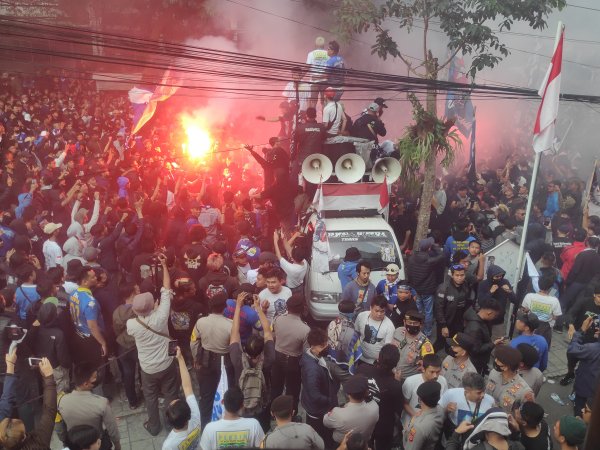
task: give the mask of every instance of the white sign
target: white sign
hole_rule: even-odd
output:
[[[486,259],[484,277],[487,278],[487,270],[491,264],[501,267],[506,273],[504,278],[510,282],[514,290],[516,290],[516,280],[514,280],[519,251],[519,245],[511,240],[506,240],[485,253]]]

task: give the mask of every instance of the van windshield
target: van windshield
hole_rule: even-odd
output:
[[[394,263],[400,266],[400,261],[398,255],[398,250],[389,231],[363,231],[354,230],[350,231],[327,231],[331,258],[329,262],[329,271],[336,271],[345,256],[346,250],[350,247],[355,247],[359,250],[362,260],[369,262],[372,268],[380,270],[389,264]]]

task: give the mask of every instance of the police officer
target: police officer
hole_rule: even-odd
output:
[[[405,313],[404,326],[396,329],[393,335],[393,343],[399,348],[400,354],[400,359],[397,367],[401,372],[401,377],[403,380],[420,372],[420,362],[425,355],[434,353],[433,346],[421,330],[424,320],[424,315],[416,310]]]
[[[436,381],[426,381],[419,386],[417,393],[419,399],[420,409],[411,419],[404,431],[403,438],[404,450],[432,450],[434,449],[442,431],[444,419],[444,413],[442,409],[437,406],[441,395],[441,385]]]
[[[434,302],[434,315],[437,326],[437,337],[434,348],[438,351],[445,346],[446,352],[450,354],[450,348],[446,343],[446,339],[464,330],[464,325],[463,316],[465,312],[471,305],[471,287],[465,282],[466,270],[464,266],[460,264],[455,264],[450,267],[451,277],[447,279],[438,287]]]
[[[490,372],[486,389],[486,393],[492,396],[500,408],[501,408],[509,415],[512,411],[513,403],[518,400],[522,403],[526,401],[534,401],[534,395],[532,390],[526,382],[518,373],[519,365],[522,359],[521,353],[517,349],[504,345],[497,347],[494,353],[494,369]]]
[[[369,386],[367,378],[362,375],[355,375],[343,384],[344,391],[348,397],[348,402],[342,407],[334,407],[323,419],[323,424],[328,428],[333,429],[333,439],[336,443],[340,443],[344,438],[345,434],[351,431],[362,433],[365,437],[370,438],[373,433],[376,424],[379,418],[379,405],[373,400],[368,401]]]
[[[304,308],[305,302],[302,294],[295,294],[286,301],[287,314],[277,316],[272,324],[275,337],[275,363],[271,370],[271,398],[275,398],[282,394],[284,387],[287,395],[293,396],[294,400],[293,407],[294,411],[298,411],[298,406],[301,382],[301,373],[299,362],[304,349],[307,345],[307,338],[310,328],[301,318]]]
[[[462,388],[462,380],[465,373],[472,372],[476,373],[477,371],[475,367],[469,359],[469,351],[474,347],[475,343],[471,337],[463,333],[457,333],[452,337],[447,339],[447,345],[451,350],[454,356],[448,355],[443,361],[441,375],[445,377],[448,383],[448,388]]]

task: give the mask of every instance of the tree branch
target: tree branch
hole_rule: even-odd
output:
[[[446,62],[439,66],[438,71],[440,71],[444,69],[452,60],[457,54],[461,49],[459,46],[449,58]]]
[[[405,63],[409,72],[418,77],[423,77],[423,75],[417,72],[412,68],[412,64],[399,52],[398,52],[397,56]]]

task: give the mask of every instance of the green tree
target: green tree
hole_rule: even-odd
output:
[[[360,0],[339,0],[335,13],[337,34],[344,40],[373,29],[376,35],[371,52],[384,59],[389,57],[401,59],[406,65],[410,74],[424,79],[437,80],[440,73],[458,53],[471,55],[472,62],[468,72],[473,78],[478,71],[495,66],[510,53],[498,36],[498,31],[509,30],[515,22],[524,22],[534,29],[545,29],[547,16],[555,9],[563,9],[566,5],[566,0]],[[436,170],[435,164],[438,155],[447,163],[453,161],[456,138],[443,124],[448,124],[437,118],[436,93],[432,88],[426,95],[426,114],[418,109],[420,105],[416,98],[411,99],[415,111],[414,120],[425,120],[431,123],[415,123],[414,128],[428,130],[420,135],[438,136],[437,138],[422,139],[410,146],[411,128],[400,144],[413,153],[408,157],[417,167],[424,166],[424,176],[418,222],[415,238],[416,242],[426,236],[429,222]],[[417,32],[422,34],[422,61],[417,64],[410,61],[400,48],[399,44],[390,34],[390,26],[398,27],[410,33]],[[435,56],[428,41],[432,25],[445,34],[450,55]],[[446,143],[440,143],[438,138],[445,132]]]

